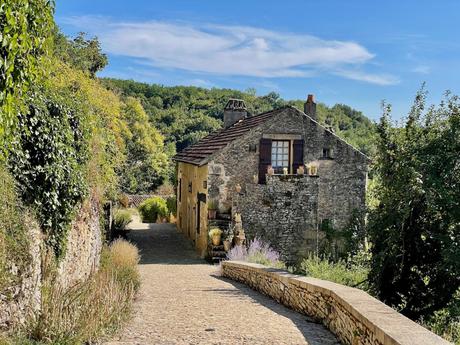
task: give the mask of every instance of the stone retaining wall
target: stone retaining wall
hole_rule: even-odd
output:
[[[268,268],[261,265],[242,262],[227,262],[222,263],[223,276],[246,284],[285,305],[322,323],[332,331],[344,344],[360,345],[446,345],[450,343],[395,311],[391,308],[361,290],[322,280],[291,274],[285,271]]]

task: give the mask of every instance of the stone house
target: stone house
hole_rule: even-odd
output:
[[[224,128],[211,134],[176,155],[178,180],[177,193],[177,228],[192,240],[202,256],[206,255],[208,244],[208,231],[211,226],[219,225],[225,229],[235,212],[240,213],[244,230],[247,238],[260,237],[281,252],[284,260],[294,262],[317,249],[319,242],[324,236],[323,231],[325,223],[341,230],[347,224],[353,211],[364,208],[367,175],[369,158],[340,138],[331,130],[319,124],[316,119],[316,104],[310,94],[302,111],[290,105],[254,116],[248,116],[244,101],[231,99],[224,108]],[[218,220],[208,220],[208,206],[210,201],[218,206]]]

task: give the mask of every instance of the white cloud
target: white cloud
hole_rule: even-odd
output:
[[[395,82],[396,77],[370,74],[363,72],[343,72],[348,67],[358,68],[373,59],[374,55],[357,43],[348,41],[325,40],[309,35],[278,32],[251,27],[153,21],[145,22],[116,22],[104,17],[85,16],[66,18],[62,21],[82,30],[91,30],[90,34],[97,35],[101,41],[104,49],[109,53],[143,60],[148,64],[158,68],[173,68],[191,72],[206,73],[224,76],[277,77],[307,77],[318,71],[338,75],[347,78],[382,85],[387,85]]]
[[[370,74],[355,70],[338,70],[332,73],[349,79],[361,81],[375,84],[380,85],[390,85],[397,84],[400,82],[399,78],[391,75],[385,74]]]
[[[431,68],[429,66],[425,65],[419,65],[412,69],[412,72],[420,74],[425,74],[425,75],[430,73],[431,72]]]

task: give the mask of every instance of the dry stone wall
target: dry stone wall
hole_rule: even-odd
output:
[[[280,303],[312,318],[322,323],[332,331],[344,344],[355,345],[446,345],[450,343],[405,317],[361,290],[322,280],[294,275],[284,271],[265,267],[261,265],[242,262],[227,262],[222,263],[222,270],[223,276],[245,284],[273,298]]]

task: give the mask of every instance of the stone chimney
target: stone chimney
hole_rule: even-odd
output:
[[[307,100],[304,104],[304,113],[312,118],[312,119],[317,120],[316,113],[316,104],[314,100],[314,95],[310,94],[307,96]]]
[[[230,99],[227,103],[224,109],[224,128],[227,128],[231,126],[235,123],[247,117],[247,110],[244,101],[239,99]]]

